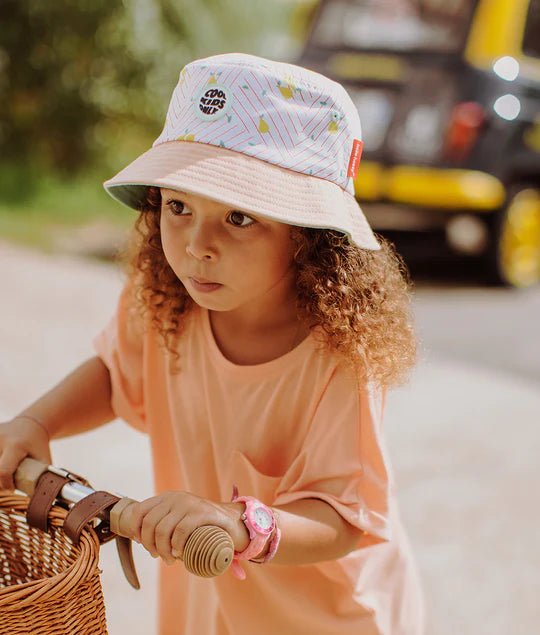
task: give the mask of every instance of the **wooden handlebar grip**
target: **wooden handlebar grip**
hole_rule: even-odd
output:
[[[232,562],[234,555],[234,546],[230,535],[224,530],[215,526],[205,525],[198,528],[191,533],[185,545],[183,557],[184,565],[189,572],[201,577],[214,577],[220,575],[226,571]]]
[[[234,546],[231,538],[225,530],[215,526],[205,525],[194,530],[187,539],[183,556],[184,565],[189,572],[201,577],[214,577],[222,574],[229,568],[234,556]],[[110,527],[115,534],[131,538],[131,532],[129,527],[130,513],[130,506],[137,502],[129,498],[123,498],[110,510]]]
[[[29,496],[32,496],[37,482],[42,474],[47,471],[48,465],[44,463],[31,458],[25,458],[20,463],[13,476],[15,487]]]
[[[110,510],[109,518],[111,531],[117,535],[123,536],[128,538],[132,538],[132,534],[129,523],[130,519],[130,512],[129,510],[132,505],[138,502],[127,497],[124,497],[118,501]]]
[[[194,530],[186,542],[183,557],[184,565],[189,572],[201,577],[215,577],[225,572],[232,562],[234,555],[234,546],[230,535],[224,530],[215,526],[205,525]],[[25,458],[20,464],[14,475],[14,482],[17,489],[24,492],[30,497],[33,493],[40,476],[48,469],[48,465],[31,458]],[[130,507],[138,501],[125,497],[115,504],[110,511],[110,527],[113,533],[130,538],[132,537],[129,523],[130,519]]]

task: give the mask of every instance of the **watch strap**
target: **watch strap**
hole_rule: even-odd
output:
[[[255,557],[262,552],[272,533],[265,535],[258,533],[252,528],[247,516],[247,510],[249,505],[258,504],[262,504],[258,500],[251,497],[238,497],[235,502],[243,502],[246,506],[246,511],[243,513],[241,518],[249,532],[250,538],[250,542],[244,551],[240,552],[235,552],[235,557],[240,560],[249,560]]]
[[[255,505],[262,505],[271,513],[274,520],[275,533],[270,547],[270,551],[266,554],[264,562],[269,561],[277,549],[281,533],[276,523],[276,518],[273,510],[257,499],[250,496],[245,496],[239,497],[237,487],[233,484],[233,491],[232,502],[242,502],[246,505],[246,509],[241,518],[249,532],[250,542],[244,551],[240,552],[235,552],[233,560],[231,564],[231,569],[235,577],[242,580],[246,578],[246,574],[239,562],[241,560],[251,560],[259,555],[263,550],[272,536],[272,532],[266,535],[257,532],[252,528],[247,515],[248,506]]]
[[[276,524],[276,527],[274,535],[270,542],[269,549],[266,555],[261,559],[252,559],[249,561],[259,564],[265,564],[272,560],[276,553],[278,548],[281,537],[281,531]]]

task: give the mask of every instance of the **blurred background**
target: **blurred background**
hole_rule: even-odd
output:
[[[28,0],[4,0],[0,5],[0,235],[46,249],[69,248],[68,229],[88,225],[98,229],[81,233],[101,252],[110,246],[109,224],[124,227],[133,219],[103,194],[100,183],[149,147],[161,130],[168,102],[182,66],[193,59],[234,50],[294,58],[305,36],[307,17],[313,3],[254,0],[60,0],[50,3]],[[84,249],[82,243],[71,248]]]
[[[361,113],[364,146],[355,192],[375,230],[393,240],[410,268],[414,286],[413,303],[420,343],[420,361],[410,383],[389,395],[385,424],[402,512],[424,581],[429,635],[535,633],[540,619],[536,595],[540,554],[536,528],[540,519],[537,505],[540,389],[540,0],[54,0],[2,0],[0,10],[0,421],[12,416],[92,353],[91,340],[114,310],[123,277],[113,260],[133,220],[133,212],[115,203],[104,192],[101,183],[149,147],[160,132],[170,96],[182,66],[194,58],[231,51],[253,53],[310,67],[343,82]],[[54,442],[54,461],[86,476],[94,485],[142,499],[152,493],[147,439],[118,422],[80,437]],[[144,589],[134,593],[122,579],[112,548],[105,545],[101,555],[110,633],[152,633],[155,608],[155,563],[142,552],[136,553]]]

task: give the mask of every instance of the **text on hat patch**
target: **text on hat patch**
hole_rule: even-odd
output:
[[[232,104],[232,95],[230,91],[227,87],[217,84],[206,85],[201,92],[195,102],[194,106],[196,115],[201,119],[206,120],[212,120],[219,119],[228,112]]]

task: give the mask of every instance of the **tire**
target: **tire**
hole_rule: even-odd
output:
[[[509,188],[507,202],[503,209],[495,213],[489,223],[490,240],[487,254],[488,264],[491,276],[494,282],[501,285],[518,288],[530,287],[540,282],[540,190],[538,186],[524,184]]]

